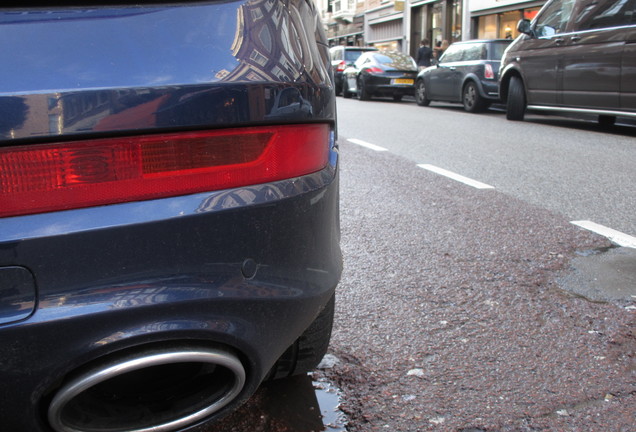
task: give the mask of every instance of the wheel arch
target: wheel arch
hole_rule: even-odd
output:
[[[508,96],[509,84],[512,77],[515,76],[519,78],[524,86],[524,91],[526,91],[526,101],[527,99],[527,90],[525,84],[525,80],[519,70],[515,66],[511,65],[501,72],[499,84],[499,96],[502,103],[506,103]]]

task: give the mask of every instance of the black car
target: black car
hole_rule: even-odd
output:
[[[418,74],[415,95],[417,103],[421,106],[428,106],[433,101],[459,102],[463,104],[465,110],[469,112],[479,112],[485,110],[490,104],[499,100],[498,91],[498,75],[502,54],[512,41],[505,39],[478,40],[458,42],[451,44],[441,57],[439,63],[423,70]]]
[[[413,95],[415,79],[417,75],[417,67],[415,61],[409,55],[393,51],[389,52],[383,51],[381,52],[370,52],[362,54],[355,63],[344,71],[345,84],[343,88],[343,97],[348,98],[355,92],[360,100],[368,100],[374,96],[390,96],[396,101],[400,101],[404,95]]]
[[[334,292],[342,270],[338,213],[338,153],[335,142],[335,97],[327,41],[315,7],[309,0],[127,2],[62,2],[50,7],[44,2],[16,2],[0,12],[0,46],[5,60],[0,72],[0,430],[10,432],[178,431],[216,419],[248,399],[263,380],[311,371],[327,350],[334,310]]]
[[[377,51],[377,49],[373,47],[340,46],[339,46],[330,47],[331,62],[334,73],[334,79],[337,95],[341,95],[343,90],[343,73],[346,68],[351,66],[363,53],[371,51]]]

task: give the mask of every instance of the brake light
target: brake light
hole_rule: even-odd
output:
[[[347,65],[345,61],[343,60],[337,65],[336,69],[338,72],[342,72],[346,69]]]
[[[166,197],[231,188],[275,181],[304,175],[321,170],[328,162],[330,129],[328,125],[314,124],[247,128],[126,137],[0,148],[0,217],[12,216]]]
[[[382,73],[384,72],[381,68],[377,67],[370,67],[366,69],[367,72],[371,74]]]
[[[487,63],[485,65],[485,70],[484,74],[486,79],[494,79],[495,77],[495,75],[491,64]]]

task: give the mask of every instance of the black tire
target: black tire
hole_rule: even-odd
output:
[[[602,127],[611,127],[615,125],[616,121],[616,116],[606,115],[599,115],[598,118],[598,124]]]
[[[315,369],[326,353],[329,345],[333,324],[335,308],[335,295],[333,295],[320,313],[312,323],[290,348],[289,347],[273,367],[267,379],[274,379],[283,378],[295,375],[305,374]]]
[[[343,78],[342,87],[342,94],[344,98],[348,98],[347,99],[352,97],[352,93],[348,91],[348,86],[347,82],[345,78]]]
[[[427,97],[425,85],[423,79],[421,79],[416,82],[415,87],[415,95],[416,103],[420,106],[429,106],[430,101]]]
[[[343,77],[342,83],[343,81],[343,85],[340,86],[340,87],[336,85],[334,86],[335,88],[335,94],[336,96],[340,96],[342,94],[342,90],[344,86],[344,79]]]
[[[400,102],[402,99],[403,95],[399,94],[394,94],[393,96],[393,100],[396,102]]]
[[[464,87],[462,93],[462,100],[465,111],[472,113],[476,113],[484,111],[486,108],[487,104],[483,97],[480,95],[479,90],[477,86],[474,81],[469,81]]]
[[[371,99],[371,95],[364,85],[363,80],[360,76],[357,81],[357,85],[358,89],[357,91],[358,99],[364,101],[370,100]]]
[[[522,80],[516,76],[512,76],[509,81],[507,103],[507,112],[506,116],[508,120],[521,121],[524,119],[526,104],[525,89]]]

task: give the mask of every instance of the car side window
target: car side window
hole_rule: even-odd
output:
[[[464,47],[463,54],[461,60],[464,61],[474,61],[481,60],[485,59],[486,52],[484,44],[472,44],[470,45],[465,45]]]
[[[455,62],[462,60],[462,48],[458,45],[451,45],[444,53],[440,59],[440,63]]]
[[[553,0],[543,11],[537,18],[534,29],[537,37],[551,37],[557,34],[565,32],[576,0]]]
[[[636,13],[636,0],[592,0],[582,4],[575,16],[573,30],[578,31],[592,30],[604,28],[618,27],[635,23],[634,13]]]

